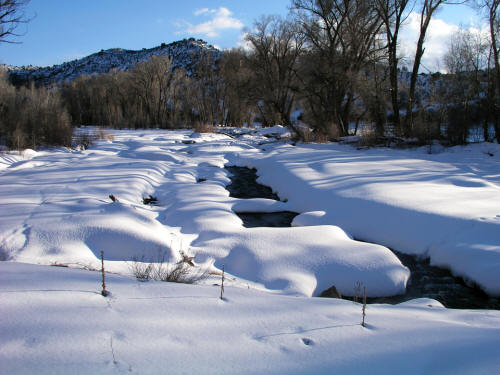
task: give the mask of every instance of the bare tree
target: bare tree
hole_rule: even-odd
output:
[[[192,100],[194,101],[193,105],[197,112],[198,121],[205,124],[218,125],[224,123],[225,111],[225,104],[224,99],[227,86],[218,67],[218,56],[209,51],[205,51],[199,55],[199,59],[196,64],[195,79],[191,80],[193,96]]]
[[[254,72],[248,63],[249,58],[243,50],[239,49],[234,49],[229,51],[225,51],[219,63],[220,73],[223,77],[226,87],[224,99],[224,104],[226,111],[224,125],[241,126],[245,123],[251,123],[255,113],[255,104],[252,98],[251,90],[252,84],[255,79]]]
[[[387,103],[389,88],[388,76],[389,70],[382,64],[373,63],[365,72],[360,78],[359,90],[361,99],[363,102],[363,107],[365,114],[368,114],[370,123],[375,124],[375,131],[374,135],[377,137],[384,137],[387,123]]]
[[[500,142],[500,63],[500,42],[499,38],[500,28],[500,14],[499,12],[500,0],[478,0],[477,4],[480,8],[484,9],[488,19],[491,45],[491,55],[490,57],[493,61],[494,70],[495,74],[492,80],[490,80],[491,85],[489,98],[491,103],[490,107],[491,109],[497,142]]]
[[[352,111],[356,101],[357,80],[367,65],[380,57],[380,53],[384,48],[380,42],[380,33],[382,26],[382,20],[376,9],[374,0],[293,0],[292,5],[307,41],[307,53],[301,74],[304,85],[305,94],[312,120],[317,128],[328,134],[334,131],[343,136],[348,134]]]
[[[256,75],[253,89],[256,99],[262,101],[258,107],[262,118],[265,125],[273,125],[277,123],[291,126],[290,116],[295,100],[297,88],[297,80],[296,75],[298,59],[302,51],[304,39],[298,32],[297,28],[291,20],[281,18],[277,16],[264,16],[254,23],[253,31],[248,32],[246,38],[253,50],[249,61]]]
[[[32,85],[29,89],[25,87],[16,88],[9,83],[5,72],[0,72],[0,138],[5,141],[8,147],[19,149],[30,147],[35,149],[43,145],[60,145],[69,146],[71,142],[72,129],[69,116],[63,104],[58,90],[43,87],[37,88]]]
[[[26,16],[23,9],[29,2],[29,0],[0,0],[0,42],[11,43],[19,43],[14,41],[10,40],[11,37],[16,37],[22,35],[17,33],[16,31],[19,25],[29,22],[30,19]]]
[[[166,126],[167,122],[167,115],[171,90],[178,77],[174,72],[172,68],[172,62],[169,57],[159,56],[152,56],[150,59],[143,63],[136,65],[133,70],[133,77],[136,89],[136,94],[140,99],[149,121],[149,125]]]
[[[413,115],[415,100],[415,95],[417,79],[421,63],[421,61],[425,51],[424,44],[428,28],[432,18],[436,11],[444,4],[456,4],[463,3],[465,1],[434,0],[421,0],[421,4],[419,28],[419,38],[418,38],[410,80],[406,118],[405,125],[405,135],[407,136],[411,135],[413,128]]]
[[[447,93],[448,110],[449,116],[447,134],[450,141],[456,144],[463,144],[467,142],[468,130],[471,126],[476,125],[481,121],[478,114],[486,111],[479,110],[481,104],[482,84],[484,73],[488,66],[488,53],[489,43],[480,33],[467,30],[461,30],[452,37],[447,53],[444,58],[445,65],[450,77]],[[487,125],[484,133],[487,138]]]
[[[399,100],[399,81],[398,72],[399,60],[398,51],[399,33],[402,25],[413,7],[415,0],[376,0],[377,10],[382,20],[384,26],[384,30],[387,42],[387,50],[391,100],[393,112],[395,133],[399,135],[401,132],[400,109]]]

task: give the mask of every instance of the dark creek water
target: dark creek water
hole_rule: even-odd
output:
[[[264,198],[277,200],[281,199],[267,186],[257,183],[257,177],[256,170],[245,167],[238,167],[232,166],[226,168],[230,173],[231,184],[226,187],[232,197],[244,199],[257,198]],[[284,211],[271,213],[259,212],[238,212],[236,213],[243,222],[244,226],[248,228],[261,227],[290,227],[294,217],[299,214],[295,212]]]
[[[290,227],[294,217],[299,214],[295,212],[285,211],[280,212],[268,213],[236,213],[240,218],[243,222],[244,227],[248,228],[263,227]]]
[[[256,180],[257,178],[256,169],[251,169],[246,167],[226,166],[225,169],[230,172],[231,184],[226,187],[232,197],[244,199],[257,198],[264,198],[276,200],[280,200],[277,194],[274,193],[270,187],[259,184]]]
[[[477,287],[472,287],[467,285],[462,278],[453,276],[449,270],[437,267],[431,266],[428,258],[424,259],[420,259],[414,256],[405,254],[392,250],[404,265],[410,269],[411,274],[407,285],[406,294],[397,296],[380,298],[371,298],[366,300],[372,303],[400,303],[412,299],[425,297],[434,299],[439,301],[445,306],[450,308],[473,309],[500,309],[500,299],[496,298],[490,297]]]
[[[417,298],[431,298],[439,301],[448,308],[476,309],[500,309],[500,298],[490,297],[478,288],[467,285],[462,278],[454,277],[448,270],[431,266],[428,259],[420,259],[414,256],[401,253],[393,250],[394,253],[406,267],[410,269],[411,274],[406,293],[398,296],[368,299],[368,303],[387,303],[394,304]],[[232,197],[244,199],[255,198],[265,198],[279,200],[278,196],[268,187],[257,183],[256,170],[243,167],[225,167],[230,173],[231,184],[226,187]],[[271,213],[236,213],[242,220],[245,227],[289,227],[297,213],[287,211]]]

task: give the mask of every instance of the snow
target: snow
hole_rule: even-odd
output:
[[[434,300],[420,299],[397,305],[367,305],[365,327],[361,326],[361,305],[345,300],[298,297],[268,294],[251,289],[230,287],[225,288],[224,300],[218,299],[220,287],[154,282],[139,282],[124,276],[107,274],[107,288],[111,294],[107,298],[100,295],[100,273],[57,267],[41,266],[10,262],[0,262],[0,357],[2,374],[87,374],[91,373],[108,374],[130,373],[135,374],[236,374],[360,374],[493,374],[499,371],[500,311],[447,310]]]
[[[358,239],[383,245],[401,252],[429,256],[432,264],[450,268],[452,272],[476,283],[489,294],[500,296],[500,146],[496,144],[479,144],[455,147],[438,154],[427,154],[427,148],[412,150],[399,150],[379,149],[357,150],[347,145],[330,144],[326,145],[292,145],[266,146],[267,151],[257,156],[250,153],[238,155],[240,164],[258,169],[259,181],[266,185],[272,186],[282,199],[288,199],[289,210],[303,213],[294,219],[294,225],[337,225]]]
[[[220,58],[221,52],[215,48],[199,40],[183,40],[147,49],[137,50],[127,50],[119,48],[114,48],[92,54],[83,58],[48,67],[19,67],[3,66],[8,69],[10,78],[19,84],[25,83],[27,81],[34,81],[45,85],[56,82],[66,81],[70,81],[84,74],[93,75],[103,73],[107,73],[112,70],[125,71],[131,69],[137,64],[146,61],[152,56],[167,56],[172,59],[172,63],[175,68],[179,67],[185,69],[189,75],[195,74],[195,64],[201,53],[209,53],[211,57],[216,59]]]
[[[219,251],[220,260],[216,264],[223,263],[228,264],[232,273],[248,280],[261,281],[268,289],[280,289],[285,292],[296,293],[308,296],[319,293],[334,285],[344,295],[353,295],[357,281],[369,286],[369,295],[384,296],[404,293],[409,272],[390,251],[381,246],[354,241],[347,236],[338,226],[315,226],[313,227],[283,228],[251,228],[232,233],[202,234],[196,243],[199,248],[197,254],[214,256]],[[231,249],[225,255],[219,249]]]
[[[26,160],[29,160],[38,154],[35,150],[27,149],[20,152],[4,152],[0,153],[0,170],[10,167],[11,168],[15,168],[15,163],[20,163],[16,165],[23,165],[26,163],[22,163]]]
[[[0,308],[0,374],[45,373],[167,373],[329,373],[487,374],[499,372],[500,311],[446,310],[437,300],[419,299],[396,305],[368,305],[366,327],[361,327],[361,305],[343,300],[312,298],[333,285],[344,295],[352,295],[357,284],[365,285],[368,296],[386,296],[403,293],[410,273],[387,247],[403,252],[429,256],[432,264],[443,266],[477,284],[490,294],[500,295],[500,145],[480,144],[441,150],[440,154],[427,154],[428,148],[405,150],[376,149],[358,150],[346,144],[289,144],[267,138],[263,129],[228,135],[156,130],[138,131],[112,130],[113,140],[96,141],[89,149],[58,149],[0,154],[0,260]],[[182,255],[195,256],[195,269],[208,269],[212,276],[196,285],[136,281],[131,275],[132,259],[153,260],[163,251],[169,264],[181,261]],[[231,198],[225,187],[231,182],[223,165],[257,167],[259,180],[277,192],[282,200]],[[291,228],[245,228],[235,212],[275,212],[298,211]],[[99,295],[100,274],[89,270],[100,269],[100,253],[104,250],[110,298]],[[218,298],[222,264],[226,272],[224,301]],[[157,198],[157,205],[144,205],[142,199],[150,195]],[[285,128],[277,127],[272,133],[287,134]],[[73,268],[51,267],[47,265],[68,265]]]
[[[219,134],[201,134],[188,131],[113,131],[114,140],[98,141],[88,150],[59,149],[40,151],[27,150],[22,154],[5,153],[1,155],[0,203],[3,214],[0,218],[0,259],[42,264],[67,263],[97,267],[102,250],[113,271],[127,273],[127,262],[135,258],[152,259],[161,249],[171,263],[178,261],[182,252],[195,256],[198,263],[220,269],[222,265],[243,285],[250,283],[261,289],[308,296],[317,295],[334,284],[343,295],[352,295],[357,281],[366,284],[368,296],[388,296],[404,292],[409,272],[386,246],[404,252],[429,256],[433,264],[445,267],[479,285],[489,294],[500,295],[500,211],[498,163],[500,152],[499,145],[483,144],[452,148],[429,156],[426,148],[414,150],[357,150],[347,145],[332,144],[318,145],[275,143],[259,146],[264,134],[287,134],[286,127],[276,127],[247,132],[238,139]],[[225,187],[230,181],[223,166],[227,164],[256,167],[263,183],[272,187],[287,203],[263,199],[232,199]],[[291,228],[244,228],[235,212],[276,212],[285,210],[299,212]],[[142,205],[142,198],[151,195],[159,199],[156,206]],[[112,194],[119,200],[113,203],[108,196]],[[253,265],[245,269],[244,262]]]

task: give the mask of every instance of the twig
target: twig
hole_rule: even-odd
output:
[[[363,299],[362,316],[362,321],[361,325],[364,327],[365,327],[365,323],[366,309],[366,287],[364,287],[363,292]]]
[[[221,283],[221,287],[220,298],[222,301],[223,297],[224,289],[225,271],[224,268],[224,264],[223,263],[222,268]]]
[[[102,276],[102,293],[101,291],[102,296],[106,297],[109,293],[106,289],[105,278],[104,259],[104,251],[101,251],[101,260],[102,266],[101,270]]]

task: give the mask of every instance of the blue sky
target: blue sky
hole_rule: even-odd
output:
[[[263,14],[276,14],[287,15],[290,0],[232,0],[224,1],[210,0],[44,0],[31,0],[26,10],[27,15],[34,18],[24,27],[19,29],[24,35],[15,39],[22,44],[0,43],[0,63],[15,65],[31,65],[46,66],[82,57],[100,50],[117,47],[129,49],[151,48],[163,42],[167,43],[191,36],[202,39],[220,48],[238,47],[244,27],[251,27],[254,20]],[[480,20],[471,9],[463,6],[447,6],[436,16],[442,21],[433,25],[431,39],[437,35],[438,39],[434,44],[433,52],[436,56],[429,53],[427,64],[433,65],[443,47],[445,41],[458,25],[480,24]],[[408,24],[406,38],[412,40],[412,25]],[[409,40],[408,54],[412,50]]]

